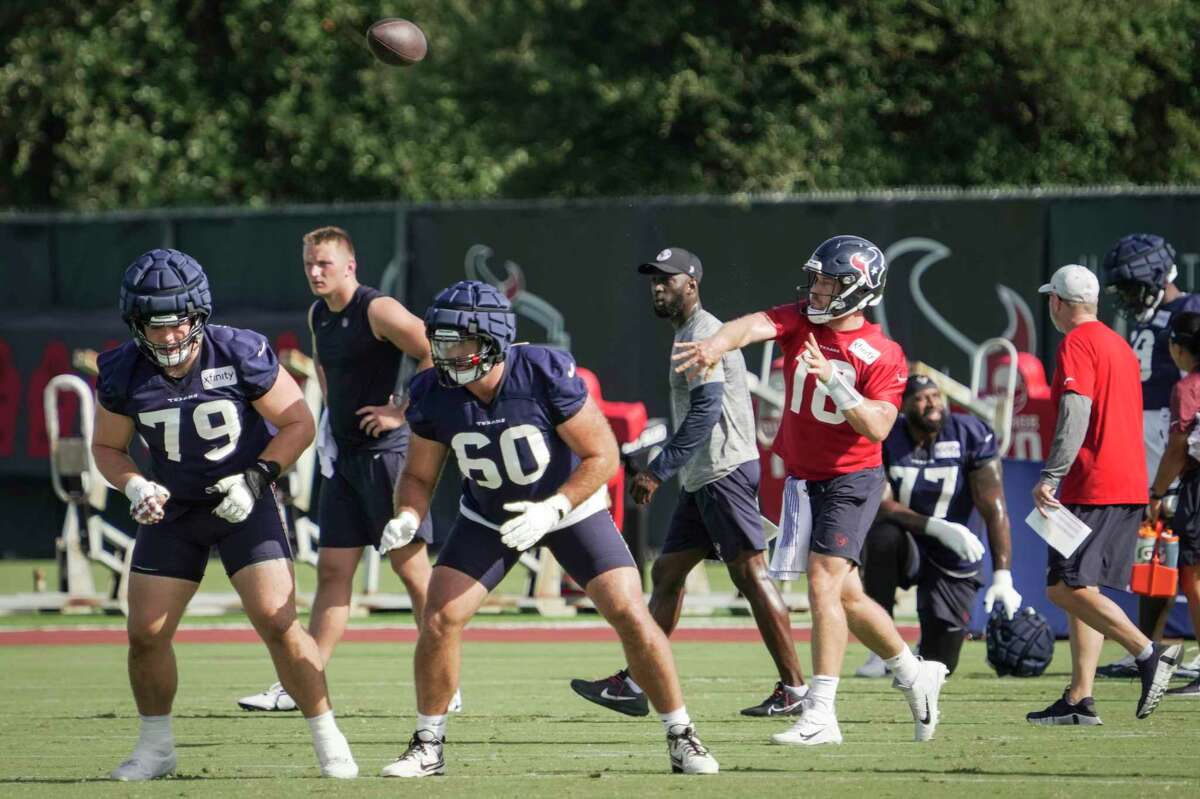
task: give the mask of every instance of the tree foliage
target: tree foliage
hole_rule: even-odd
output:
[[[1200,182],[1200,61],[1193,35],[1200,27],[1200,4],[1183,0],[944,0],[720,0],[411,0],[400,12],[422,25],[430,39],[430,57],[416,68],[389,68],[372,62],[361,36],[372,20],[398,13],[389,3],[313,0],[60,0],[53,4],[9,0],[0,9],[0,198],[2,206],[93,209],[210,204],[258,205],[300,202],[805,191],[931,184],[964,186]]]

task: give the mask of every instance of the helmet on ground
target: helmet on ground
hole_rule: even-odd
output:
[[[175,249],[154,249],[140,256],[125,270],[120,291],[120,307],[122,319],[130,328],[139,347],[152,361],[161,366],[173,366],[186,362],[192,353],[212,312],[212,301],[207,278],[201,265],[189,255]],[[154,344],[146,337],[145,330],[149,327],[176,327],[190,322],[190,327],[182,339],[168,344]]]
[[[426,334],[430,342],[433,362],[441,384],[447,386],[462,386],[482,378],[498,363],[503,362],[516,334],[516,318],[509,300],[499,289],[483,281],[465,280],[456,283],[437,294],[425,315]]]
[[[1140,323],[1150,321],[1162,300],[1167,285],[1177,278],[1174,248],[1160,236],[1140,233],[1123,236],[1104,257],[1104,270],[1108,293],[1115,295],[1119,310],[1126,316]]]
[[[1055,636],[1046,619],[1033,608],[1028,606],[1018,611],[1012,620],[1008,619],[1002,605],[997,602],[989,618],[986,629],[987,661],[1000,676],[1035,677],[1043,673],[1052,660]]]
[[[810,321],[820,325],[878,304],[882,301],[887,268],[883,252],[871,242],[861,237],[850,235],[839,235],[827,240],[817,247],[803,267],[809,278],[807,285],[798,289],[802,298],[807,298],[806,315]],[[833,293],[819,295],[827,298],[824,308],[815,308],[812,302],[817,276],[832,278],[837,285]]]

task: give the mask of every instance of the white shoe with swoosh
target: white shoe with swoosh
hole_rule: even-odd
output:
[[[803,716],[789,730],[771,736],[772,743],[779,745],[802,746],[813,746],[825,744],[841,744],[843,740],[836,716],[832,713],[816,711],[811,705],[804,708]]]
[[[914,741],[925,742],[932,739],[939,720],[939,709],[938,704],[940,691],[946,680],[948,669],[942,662],[921,660],[918,675],[911,686],[903,686],[893,679],[893,686],[903,692],[908,702],[914,721]]]

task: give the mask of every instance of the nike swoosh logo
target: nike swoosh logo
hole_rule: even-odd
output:
[[[808,735],[800,734],[799,737],[804,740],[809,740],[815,737],[820,734],[824,730],[820,730]]]
[[[776,706],[769,706],[767,709],[767,716],[779,713],[780,714],[788,712],[799,704],[799,702],[780,708]]]
[[[925,699],[925,711],[924,716],[920,722],[927,725],[931,723],[931,716],[928,699]]]
[[[600,696],[606,699],[619,702],[626,701],[635,701],[637,697],[635,696],[620,696],[612,695],[606,687],[601,692]]]

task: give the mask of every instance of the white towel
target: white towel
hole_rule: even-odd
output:
[[[1196,423],[1187,438],[1188,448],[1188,453],[1192,458],[1200,460],[1200,412],[1196,417]],[[1151,475],[1150,479],[1154,480],[1154,475]]]
[[[783,581],[797,580],[807,569],[807,560],[811,541],[812,520],[806,481],[788,477],[785,481],[781,517],[781,534],[776,543],[769,566],[770,577]]]
[[[333,436],[329,419],[329,412],[327,407],[322,410],[318,426],[317,439],[316,443],[321,475],[328,479],[334,477],[334,464],[337,458],[338,450],[336,442]]]

